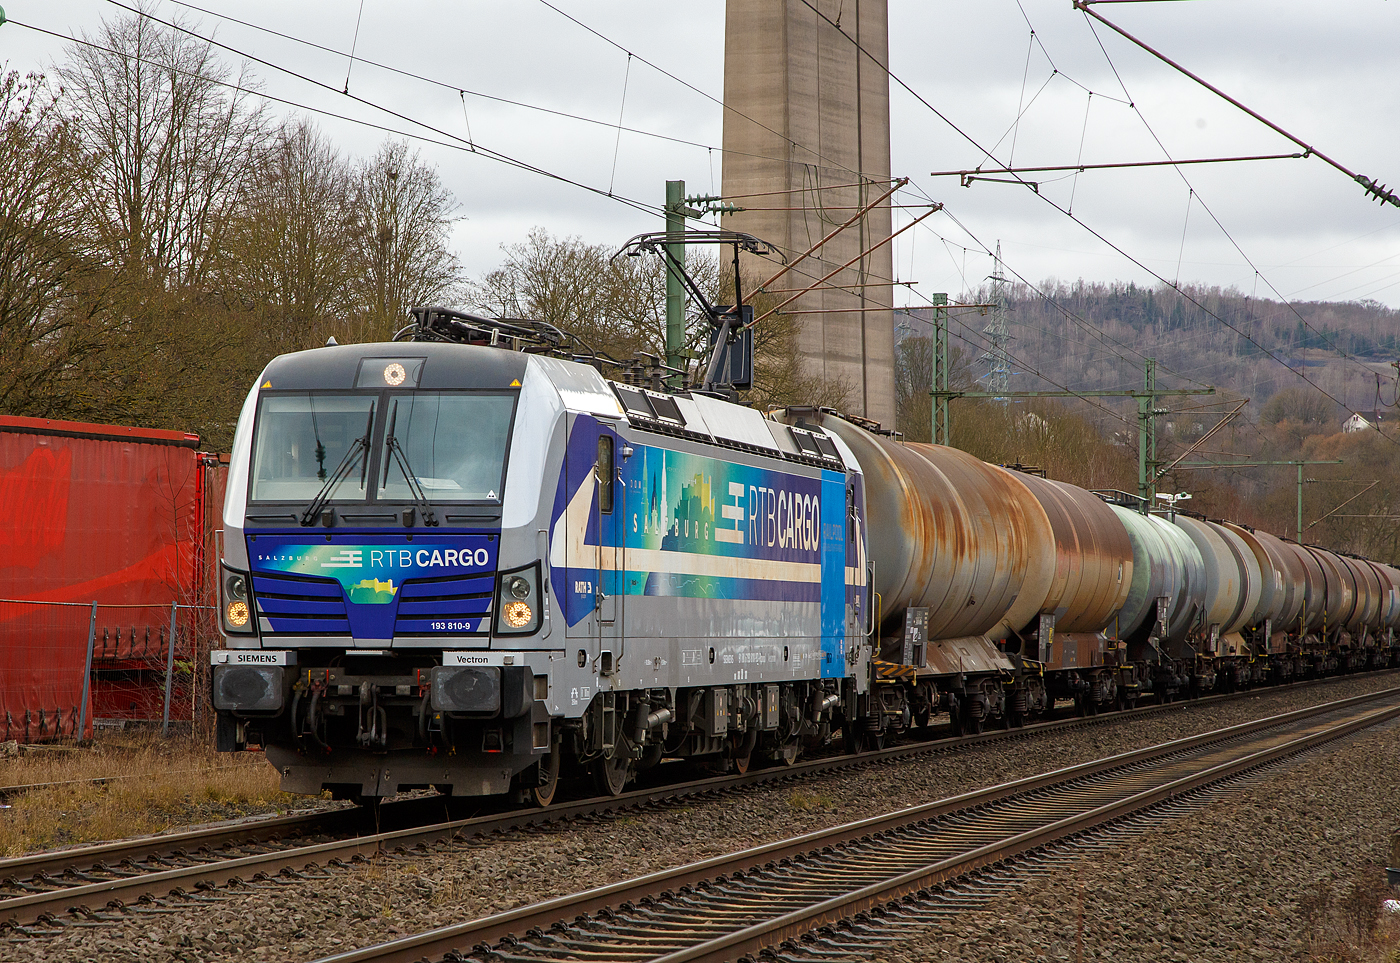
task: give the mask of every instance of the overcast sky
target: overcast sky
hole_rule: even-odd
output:
[[[442,142],[447,139],[339,95],[348,78],[351,93],[466,139],[577,182],[649,205],[660,205],[667,178],[684,178],[690,192],[719,192],[724,3],[554,0],[561,13],[537,0],[426,2],[371,0],[355,1],[196,0],[208,13],[168,0],[151,0],[152,13],[187,21],[246,54],[324,81],[335,94],[258,63],[249,65],[270,95]],[[970,168],[985,159],[978,147],[892,82],[892,170],[948,209],[895,241],[897,275],[923,294],[975,288],[992,268],[985,251],[1000,241],[1008,271],[1037,285],[1045,279],[1156,282],[1154,276],[1300,300],[1377,300],[1400,307],[1400,209],[1380,206],[1355,184],[1317,159],[1039,175],[1042,197],[1019,185],[958,182],[929,172]],[[1067,0],[890,0],[891,71],[1001,162],[1050,165],[1293,153],[1296,147],[1099,24],[1096,33]],[[1201,0],[1189,3],[1105,3],[1095,9],[1351,169],[1400,189],[1400,0]],[[660,225],[659,218],[613,199],[451,147],[422,142],[420,149],[461,203],[456,245],[469,273],[478,276],[500,263],[500,245],[522,241],[533,226],[611,246]],[[63,57],[63,43],[19,26],[26,24],[73,36],[125,12],[109,0],[3,0],[10,23],[0,28],[0,58],[12,69],[41,72]],[[386,134],[359,124],[319,115],[318,122],[348,156],[369,155]],[[438,87],[347,58],[353,41],[358,57],[443,82]],[[228,16],[334,49],[331,54],[227,20]],[[1047,202],[1066,208],[1140,264],[1120,254]],[[579,115],[602,123],[568,119],[532,107]],[[691,90],[643,62],[643,58],[699,90]]]

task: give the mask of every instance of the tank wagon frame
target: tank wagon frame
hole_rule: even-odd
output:
[[[1400,610],[1400,571],[1227,524],[1141,513],[1073,486],[987,464],[954,449],[912,443],[831,410],[793,407],[763,414],[733,401],[726,390],[666,391],[656,376],[611,382],[590,359],[572,360],[559,332],[536,323],[485,319],[439,309],[417,309],[405,341],[314,349],[273,359],[247,397],[235,433],[225,506],[220,608],[225,647],[213,655],[212,691],[220,750],[262,745],[288,791],[373,799],[424,786],[459,795],[514,793],[519,800],[548,804],[562,774],[589,773],[607,793],[665,758],[696,757],[743,770],[755,759],[792,763],[805,746],[842,737],[848,745],[875,746],[946,711],[960,730],[1016,724],[1071,697],[1083,712],[1232,685],[1391,665]]]

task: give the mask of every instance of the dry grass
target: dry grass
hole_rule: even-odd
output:
[[[788,807],[795,811],[805,812],[834,810],[835,805],[831,796],[825,794],[798,789],[792,792],[788,799]]]
[[[1299,898],[1299,908],[1304,926],[1304,936],[1312,963],[1400,963],[1400,914],[1388,913],[1382,909],[1384,901],[1395,896],[1385,881],[1384,867],[1375,863],[1364,863],[1356,871],[1352,880],[1320,880]]]
[[[90,747],[48,747],[22,750],[18,757],[0,760],[0,786],[68,783],[31,791],[0,801],[10,808],[0,809],[0,855],[9,856],[80,843],[117,839],[250,814],[277,812],[305,805],[308,799],[278,791],[276,774],[259,753],[220,754],[183,738],[164,740],[157,736],[126,735],[101,738]],[[93,779],[112,779],[107,784],[93,785]]]

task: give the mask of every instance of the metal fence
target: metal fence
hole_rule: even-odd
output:
[[[0,599],[0,726],[5,740],[42,741],[67,736],[89,737],[97,727],[159,723],[163,734],[175,729],[206,735],[213,725],[208,713],[208,651],[217,643],[216,611],[213,606],[173,603],[162,605]]]

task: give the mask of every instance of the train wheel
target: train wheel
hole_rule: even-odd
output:
[[[950,719],[951,728],[955,737],[960,737],[966,734],[966,726],[959,700],[950,694],[948,708]]]
[[[965,703],[963,707],[963,713],[965,716],[965,724],[963,728],[967,734],[974,735],[981,734],[984,730],[984,717],[971,710],[973,709],[972,703]]]
[[[618,796],[623,792],[630,776],[631,760],[625,753],[624,747],[620,743],[615,748],[611,756],[605,756],[594,760],[591,765],[594,781],[599,793],[603,795]]]
[[[886,730],[880,730],[878,731],[866,731],[863,735],[864,748],[868,751],[878,752],[884,748],[886,743]]]
[[[741,775],[748,773],[751,764],[753,751],[757,741],[757,732],[751,730],[750,734],[740,739],[731,739],[728,750],[728,757],[735,772]]]
[[[553,802],[558,786],[562,751],[557,737],[549,754],[538,763],[538,785],[529,790],[528,800],[541,808],[548,807]]]

